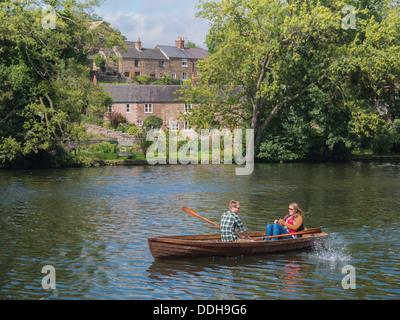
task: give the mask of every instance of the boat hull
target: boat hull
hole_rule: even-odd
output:
[[[221,242],[220,235],[175,236],[155,237],[149,237],[148,242],[149,248],[152,255],[155,259],[165,259],[190,258],[220,256],[225,257],[248,255],[261,255],[271,253],[302,249],[311,247],[317,242],[323,242],[327,239],[328,235],[322,232],[313,234],[304,234],[301,238],[293,239],[286,239],[271,241],[262,240],[262,236],[266,234],[262,232],[250,233],[253,242]]]

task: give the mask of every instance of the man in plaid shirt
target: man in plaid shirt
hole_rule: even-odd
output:
[[[239,216],[238,216],[240,208],[240,202],[231,199],[229,207],[229,211],[222,214],[221,221],[221,238],[222,242],[226,242],[237,241],[235,242],[244,241],[249,241],[250,238]],[[235,228],[239,228],[240,232],[244,232],[246,240],[240,237],[240,235],[236,232]]]

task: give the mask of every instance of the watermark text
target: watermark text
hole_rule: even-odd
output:
[[[233,159],[235,164],[242,166],[235,169],[235,175],[252,175],[254,168],[254,130],[250,129],[245,130],[237,129],[233,132],[227,129],[220,130],[216,129],[209,130],[205,129],[201,130],[200,135],[194,131],[183,132],[179,133],[170,129],[168,136],[162,130],[154,129],[148,132],[146,136],[146,141],[152,141],[153,143],[148,149],[146,155],[147,162],[152,165],[159,164],[167,164],[167,155],[169,164],[186,164],[200,164],[205,165],[210,164],[220,164],[222,159],[221,154],[221,149],[223,153],[223,164],[233,164]],[[187,142],[181,146],[178,151],[178,142]],[[221,147],[221,142],[223,142],[223,150]],[[243,141],[244,135],[246,140]]]

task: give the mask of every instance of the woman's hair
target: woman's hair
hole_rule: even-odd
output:
[[[293,202],[294,203],[290,203],[289,206],[292,206],[295,211],[295,215],[299,215],[303,218],[306,218],[308,214],[307,214],[301,209],[297,203]]]

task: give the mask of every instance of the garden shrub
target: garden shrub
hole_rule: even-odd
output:
[[[163,124],[163,120],[160,118],[154,115],[152,115],[150,116],[144,120],[143,125],[147,130],[156,129],[157,129],[161,128]]]
[[[131,78],[138,83],[144,85],[150,84],[151,80],[152,82],[153,77],[149,76],[132,76]]]
[[[106,116],[112,128],[118,128],[119,125],[127,123],[127,120],[121,113],[113,111],[113,112],[107,114],[107,116]]]
[[[138,135],[142,133],[143,132],[134,125],[130,125],[130,126],[126,128],[125,133],[127,133],[131,135]]]
[[[107,142],[103,142],[101,143],[93,144],[89,147],[89,151],[93,152],[102,153],[116,153],[118,150],[118,146],[115,144],[114,144]]]

